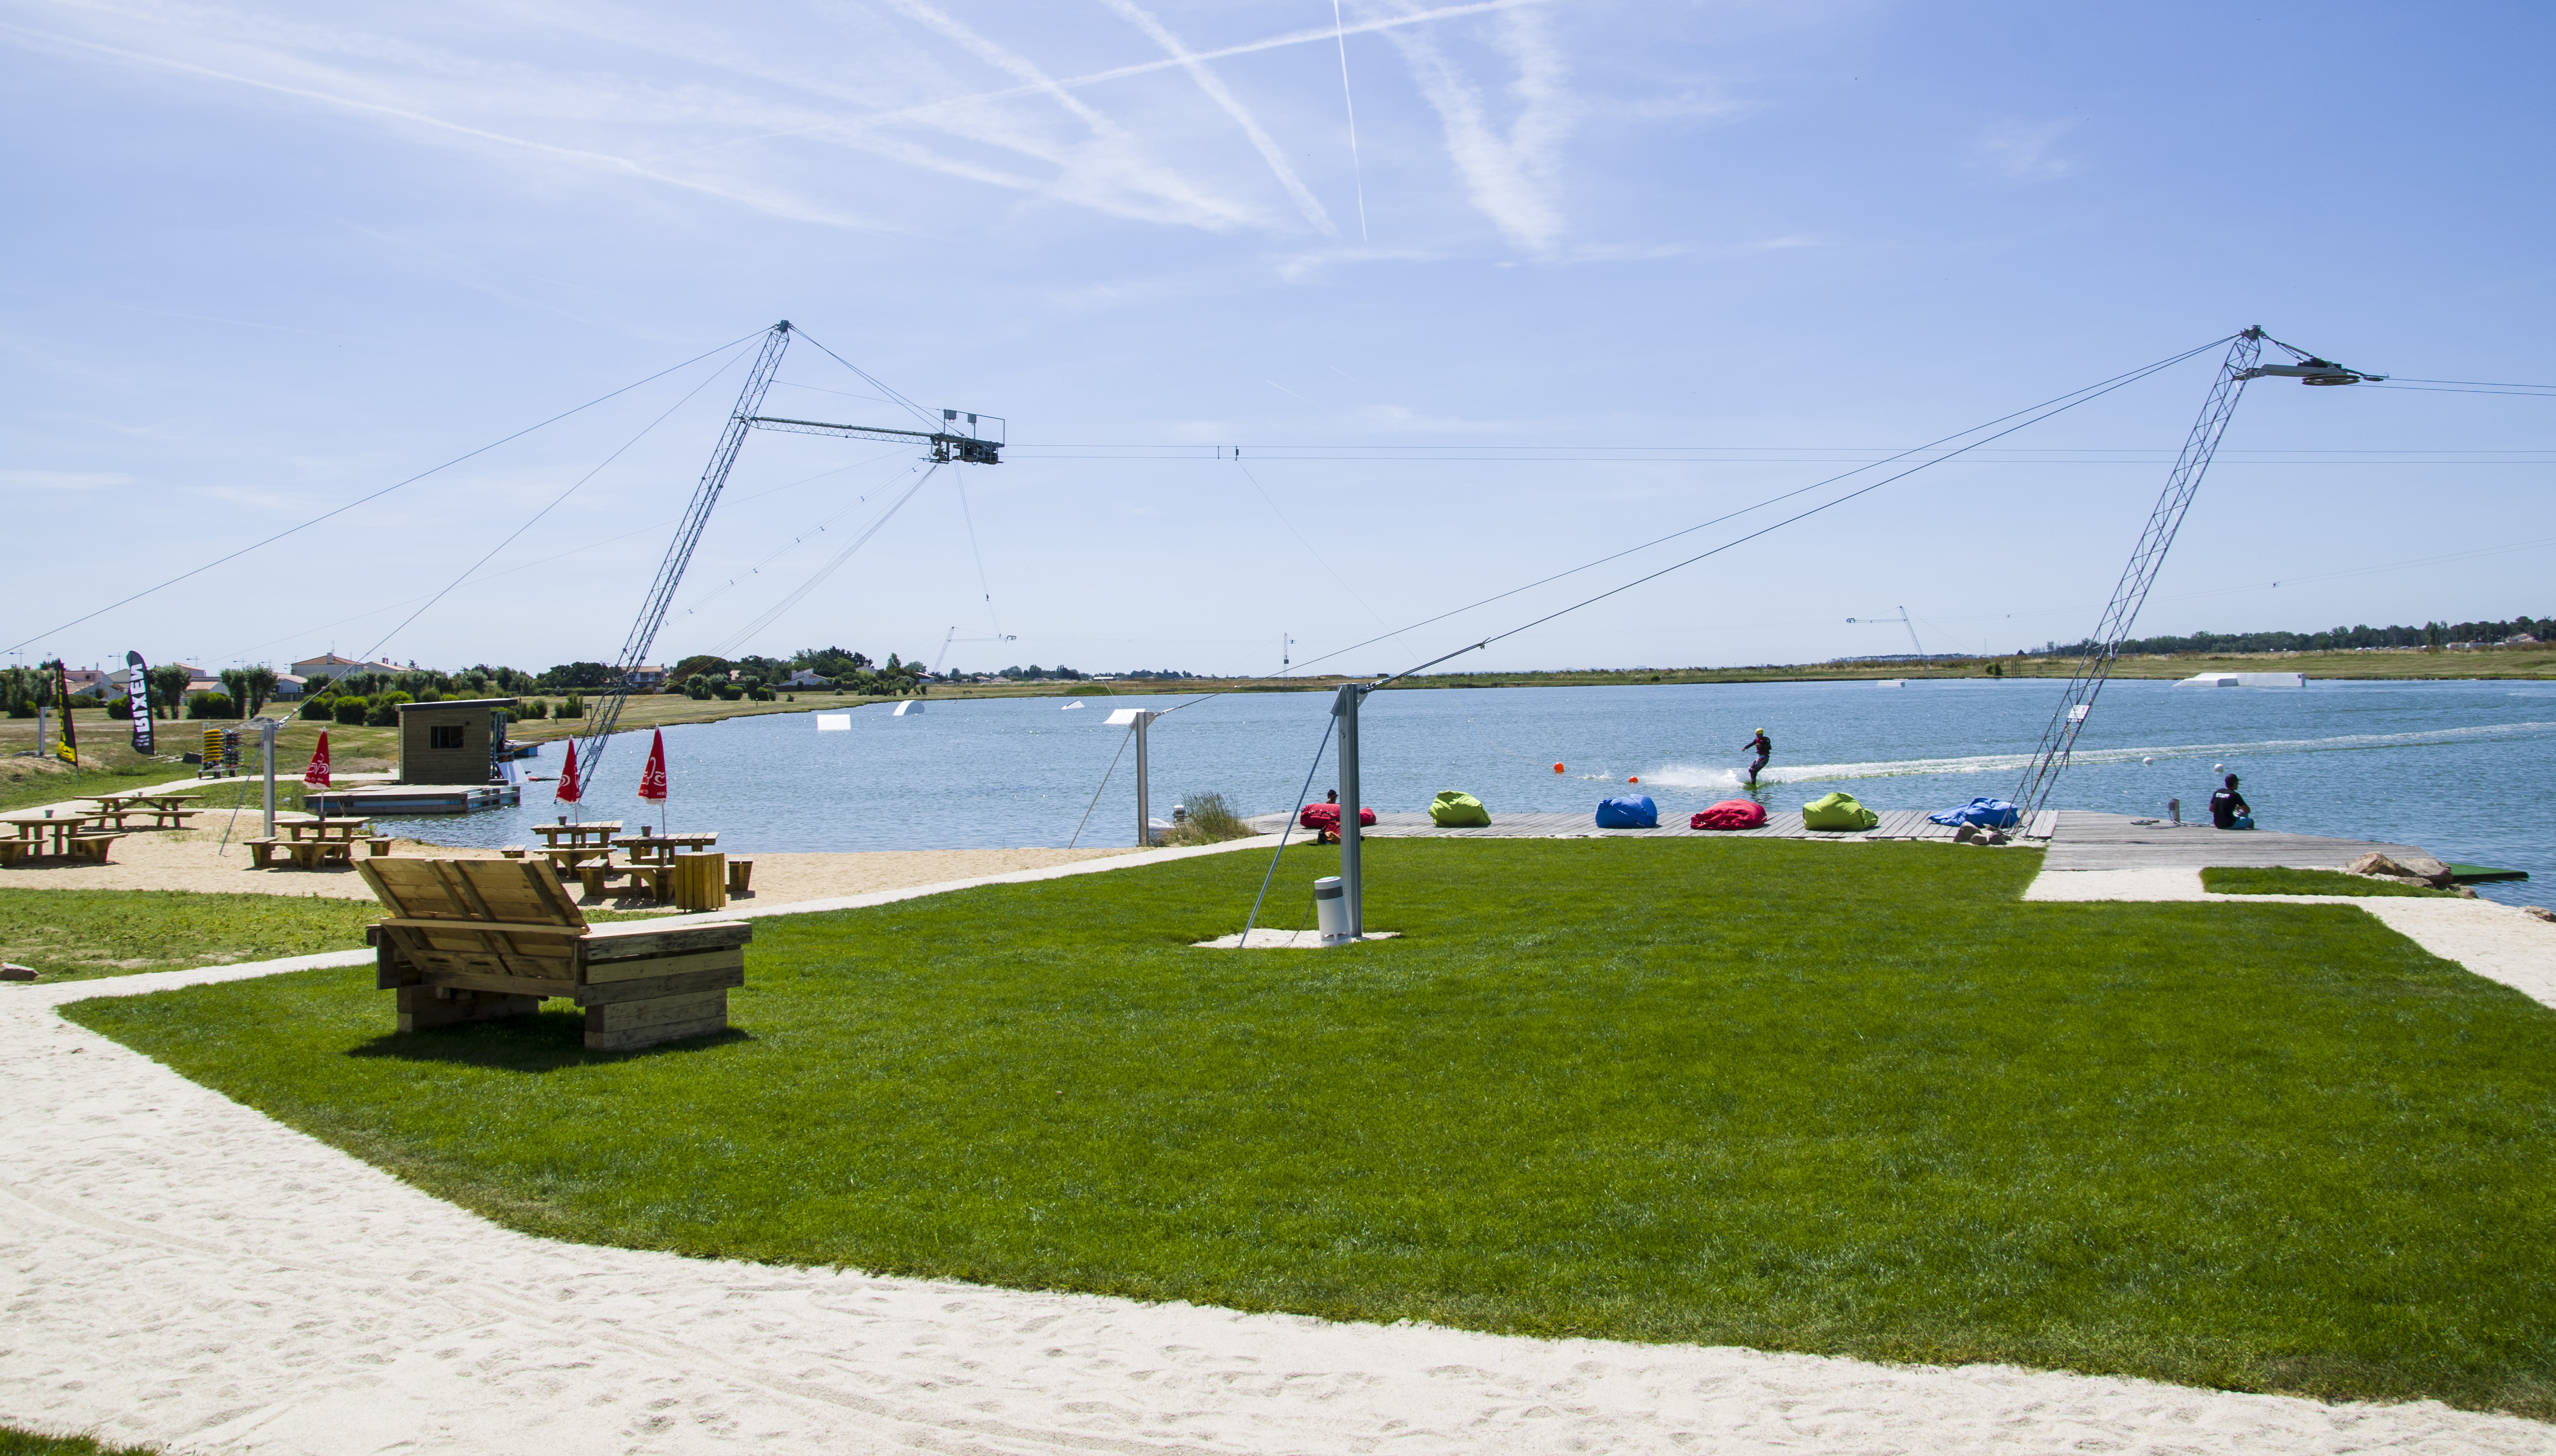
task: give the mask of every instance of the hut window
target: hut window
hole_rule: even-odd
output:
[[[429,725],[429,748],[438,750],[465,748],[464,725],[453,724],[449,725]]]

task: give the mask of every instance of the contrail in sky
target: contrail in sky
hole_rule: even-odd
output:
[[[1362,176],[1354,125],[1354,113],[1345,49],[1345,35],[1340,0],[1333,0],[1336,24],[1335,39],[1338,46],[1343,84],[1344,106],[1347,115],[1348,137],[1352,155],[1353,173],[1356,187],[1362,244],[1368,241],[1367,225],[1363,202]]]

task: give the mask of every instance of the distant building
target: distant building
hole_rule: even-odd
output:
[[[103,697],[105,673],[95,668],[66,668],[64,673],[69,693],[75,697],[87,692],[97,692]]]
[[[271,695],[273,699],[280,701],[300,699],[304,694],[306,685],[304,677],[288,673],[279,673]]]
[[[513,697],[399,703],[400,785],[473,786],[497,779],[495,750],[503,741],[499,715],[516,703]]]
[[[664,686],[669,670],[664,665],[635,667],[627,675],[627,684],[634,688],[658,688]]]
[[[361,661],[341,657],[332,653],[327,653],[312,659],[297,661],[290,666],[292,673],[306,681],[315,675],[324,675],[333,680],[357,672],[391,674],[412,670],[411,667],[383,661]]]
[[[816,688],[830,686],[829,680],[811,668],[802,668],[794,671],[778,685],[787,688]]]

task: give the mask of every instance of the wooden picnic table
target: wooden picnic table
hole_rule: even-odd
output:
[[[102,818],[111,819],[118,830],[130,829],[129,818],[148,815],[154,828],[186,828],[191,819],[205,811],[183,806],[197,795],[111,794],[89,801],[96,805],[95,812]]]
[[[25,858],[78,855],[105,863],[106,849],[121,834],[90,829],[109,816],[76,809],[25,810],[0,815],[0,822],[15,830],[15,838],[0,841],[0,863],[15,865]]]
[[[255,869],[269,869],[275,854],[282,851],[301,869],[317,869],[332,858],[353,864],[352,846],[359,841],[368,842],[371,855],[378,857],[387,852],[390,838],[374,834],[370,819],[352,816],[331,818],[293,812],[280,812],[274,817],[279,834],[271,838],[254,838],[243,841],[251,850]]]
[[[599,820],[566,823],[536,824],[531,827],[544,837],[551,848],[589,846],[598,852],[607,851],[610,838],[622,829],[622,820]]]
[[[611,843],[628,851],[631,861],[662,863],[681,853],[703,851],[717,842],[716,830],[676,834],[644,834],[613,839]]]

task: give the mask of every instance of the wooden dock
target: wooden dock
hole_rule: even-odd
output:
[[[2181,825],[2121,815],[2076,810],[2061,810],[2045,864],[2045,872],[2156,869],[2246,868],[2273,867],[2340,870],[2373,850],[2395,857],[2430,855],[2429,851],[2409,845],[2260,830],[2221,831],[2206,823]]]
[[[2016,843],[2047,846],[2046,871],[2228,867],[2279,867],[2340,870],[2373,849],[2394,856],[2430,854],[2416,846],[2259,830],[2230,831],[2083,810],[2043,810],[2014,837]],[[1859,831],[1817,831],[1803,828],[1797,810],[1771,814],[1766,826],[1744,830],[1691,830],[1683,814],[1650,829],[1599,829],[1591,813],[1495,813],[1489,827],[1439,828],[1422,812],[1379,813],[1364,838],[1577,838],[1655,837],[1843,840],[1953,841],[1959,830],[1931,821],[1924,810],[1888,810],[1873,828]],[[1264,814],[1246,821],[1259,833],[1274,834],[1287,822],[1284,814]]]
[[[323,815],[360,817],[465,813],[519,803],[520,787],[512,784],[494,784],[444,786],[395,784],[316,790],[308,794],[308,801]]]
[[[1362,830],[1363,838],[1546,838],[1604,837],[1774,838],[1829,840],[1955,840],[1958,828],[1932,822],[1923,810],[1877,811],[1880,821],[1871,829],[1855,831],[1822,831],[1803,828],[1797,810],[1771,814],[1765,826],[1743,830],[1699,830],[1688,828],[1687,815],[1663,816],[1660,827],[1648,829],[1600,829],[1594,822],[1594,812],[1494,813],[1489,827],[1445,828],[1435,825],[1424,812],[1379,812],[1377,823]],[[1246,820],[1258,833],[1275,834],[1288,821],[1285,814],[1264,814]],[[2054,813],[2043,813],[2017,838],[2047,838]]]

